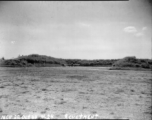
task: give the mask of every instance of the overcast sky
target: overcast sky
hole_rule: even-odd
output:
[[[0,57],[11,58],[16,57],[19,55],[24,55],[35,54],[46,55],[59,58],[65,58],[92,59],[113,59],[122,58],[128,56],[135,56],[138,58],[151,58],[152,26],[152,7],[150,3],[146,0],[131,0],[127,1],[62,1],[12,1],[0,2]]]

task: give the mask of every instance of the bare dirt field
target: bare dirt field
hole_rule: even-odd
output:
[[[44,115],[49,116],[53,116],[53,118],[70,118],[82,115],[84,116],[95,115],[99,118],[111,118],[115,119],[128,118],[131,120],[151,120],[151,111],[152,107],[151,102],[152,93],[151,89],[152,79],[152,75],[150,71],[146,71],[108,70],[108,68],[96,67],[56,67],[34,68],[6,68],[1,67],[0,70],[0,117],[14,115],[22,116],[35,115],[40,116]]]

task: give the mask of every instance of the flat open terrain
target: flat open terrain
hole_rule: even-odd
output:
[[[151,102],[152,91],[151,90],[152,77],[150,71],[114,70],[108,70],[108,68],[96,67],[57,67],[35,68],[7,68],[3,67],[5,68],[0,68],[0,116],[13,115],[21,115],[19,116],[28,115],[52,115],[56,118],[65,118],[65,114],[72,115],[93,115],[97,114],[99,118],[128,118],[131,120],[151,120],[151,111],[152,107]]]

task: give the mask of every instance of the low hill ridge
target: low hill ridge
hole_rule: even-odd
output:
[[[55,58],[50,56],[34,54],[29,54],[31,55],[23,56],[23,55],[13,59],[1,60],[0,65],[0,66],[7,67],[33,67],[31,66],[39,67],[43,67],[60,66],[111,66],[114,62],[118,60],[118,59],[100,60],[90,60],[74,59],[67,59]]]
[[[138,68],[151,69],[152,67],[152,60],[148,59],[138,59],[134,56],[124,57],[126,58],[120,59],[101,59],[91,60],[73,59],[67,59],[55,58],[50,56],[35,54],[32,54],[24,56],[23,55],[13,59],[9,59],[5,60],[4,58],[0,60],[0,66],[3,67],[49,67],[66,66],[85,66],[102,67],[113,67],[109,69],[115,69]]]
[[[112,70],[117,69],[121,69],[119,70],[126,69],[152,69],[152,60],[148,59],[138,59],[134,56],[128,56],[130,57],[126,57],[115,62],[113,64],[111,69],[114,69]]]

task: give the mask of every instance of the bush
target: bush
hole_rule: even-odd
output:
[[[15,65],[18,64],[14,61],[10,61],[10,65]]]
[[[138,64],[135,64],[135,68],[136,67],[138,68],[142,66]]]
[[[141,67],[144,68],[150,68],[150,66],[148,64],[144,63],[142,63]]]

